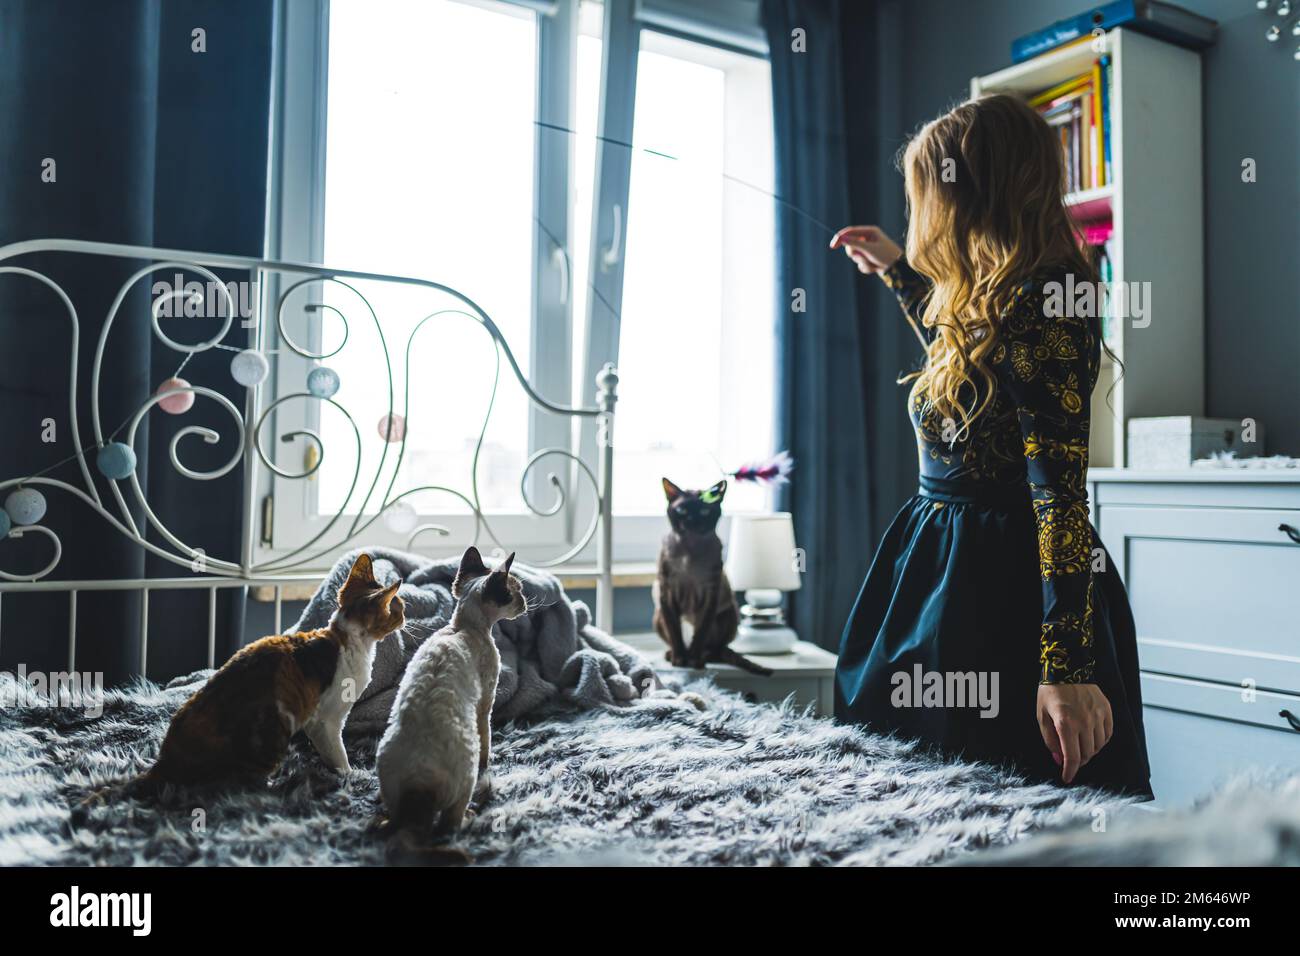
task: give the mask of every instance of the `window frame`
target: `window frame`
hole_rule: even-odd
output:
[[[768,55],[754,0],[603,0],[601,12],[602,54],[596,149],[588,277],[599,294],[589,294],[586,315],[572,315],[571,266],[566,263],[575,229],[573,136],[541,133],[534,138],[534,215],[531,336],[528,375],[535,389],[546,398],[567,405],[573,393],[573,338],[577,321],[585,328],[582,404],[594,404],[596,375],[608,360],[617,364],[631,153],[617,144],[631,142],[642,29],[764,59]],[[267,222],[267,255],[274,259],[320,262],[323,256],[327,108],[329,0],[308,4],[277,0]],[[542,129],[574,129],[576,52],[581,0],[455,0],[535,18],[537,30],[536,116]],[[546,477],[554,471],[572,505],[554,518],[543,519],[528,512],[488,515],[497,534],[531,555],[557,554],[572,547],[584,532],[594,505],[594,493],[574,464],[536,467],[529,477],[529,498],[543,505],[554,499]],[[275,543],[309,539],[328,518],[315,513],[313,482],[284,479],[264,470],[258,497],[266,503],[256,558],[268,561],[290,549]],[[552,415],[529,403],[528,456],[547,446],[573,450],[594,469],[596,446],[595,422]],[[631,562],[653,560],[663,531],[663,516],[614,514],[614,561]],[[310,362],[280,344],[273,318],[265,329],[274,354],[268,403],[283,393],[278,383],[301,382]],[[290,402],[275,409],[270,435],[316,428],[316,403]],[[459,541],[473,533],[473,516],[421,513],[420,521],[444,524]],[[302,445],[277,443],[267,451],[282,468],[299,470]],[[376,522],[366,534],[374,544],[405,548],[406,539]],[[268,276],[262,290],[263,304],[276,303],[283,288],[278,276]],[[584,565],[594,560],[592,543],[573,562]],[[319,331],[309,331],[303,344],[316,351]],[[616,457],[619,427],[617,411],[613,422]]]

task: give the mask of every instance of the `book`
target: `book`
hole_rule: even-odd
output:
[[[1093,65],[1091,76],[1092,82],[1091,88],[1093,92],[1091,99],[1092,114],[1090,118],[1091,124],[1091,161],[1092,183],[1095,187],[1105,186],[1106,181],[1103,152],[1102,131],[1102,81],[1100,60],[1096,60]]]
[[[1104,246],[1113,237],[1113,222],[1109,220],[1085,224],[1082,228],[1085,241],[1089,246]]]
[[[1214,43],[1218,22],[1162,0],[1116,0],[1063,19],[1012,41],[1011,52],[1013,63],[1019,63],[1090,35],[1094,29],[1106,30],[1122,26],[1192,49],[1203,49]]]
[[[1098,274],[1099,278],[1107,290],[1111,289],[1114,278],[1114,268],[1113,229],[1112,235],[1107,237],[1101,244],[1098,259]],[[1101,316],[1101,329],[1103,341],[1114,350],[1118,347],[1108,296],[1108,300]]]
[[[1102,122],[1103,152],[1105,168],[1106,184],[1115,182],[1112,167],[1111,132],[1111,112],[1109,95],[1113,85],[1112,59],[1109,53],[1101,55],[1100,60],[1102,67]]]
[[[1090,90],[1080,99],[1080,125],[1079,129],[1080,141],[1080,157],[1079,162],[1081,189],[1089,189],[1095,184],[1094,141],[1092,125],[1093,110],[1092,105],[1093,97]]]
[[[1082,180],[1081,175],[1082,167],[1082,111],[1077,105],[1072,113],[1071,134],[1071,155],[1069,159],[1071,164],[1072,174],[1070,178],[1070,190],[1074,191],[1082,188]]]
[[[1091,74],[1083,74],[1061,83],[1029,98],[1028,105],[1036,108],[1045,104],[1049,104],[1071,93],[1079,90],[1091,83]]]

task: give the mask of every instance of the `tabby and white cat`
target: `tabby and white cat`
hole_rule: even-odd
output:
[[[338,594],[338,608],[325,629],[265,637],[240,649],[175,713],[154,766],[136,783],[158,785],[168,783],[192,785],[238,780],[248,782],[264,781],[280,764],[296,731],[303,730],[324,760],[342,775],[352,770],[342,741],[342,729],[354,702],[369,682],[377,641],[404,626],[404,603],[397,595],[400,582],[384,588],[375,578],[371,558],[363,553],[356,560]]]
[[[437,836],[448,836],[460,827],[490,760],[491,729],[490,718],[502,662],[491,632],[495,622],[523,615],[528,610],[520,581],[509,573],[514,553],[496,571],[488,571],[477,549],[471,546],[464,554],[451,590],[458,603],[449,624],[426,640],[406,667],[385,733],[378,747],[377,768],[382,799],[394,828],[433,828]]]

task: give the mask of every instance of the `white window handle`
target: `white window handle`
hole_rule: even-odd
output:
[[[612,211],[614,220],[614,233],[610,243],[602,254],[602,264],[605,271],[619,263],[621,254],[622,212],[620,204],[614,204]]]
[[[551,256],[553,265],[560,271],[560,289],[558,300],[561,305],[567,305],[569,297],[570,274],[568,257],[564,249],[557,245],[553,247]]]

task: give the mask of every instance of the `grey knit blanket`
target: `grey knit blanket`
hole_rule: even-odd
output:
[[[503,662],[493,713],[494,721],[503,722],[532,712],[550,701],[564,701],[582,708],[604,705],[632,705],[645,694],[661,693],[652,668],[637,652],[594,627],[585,603],[569,600],[556,576],[515,562],[511,572],[520,579],[530,606],[537,609],[515,620],[499,622],[493,632]],[[365,548],[342,556],[324,580],[291,630],[307,630],[324,626],[337,607],[336,596],[360,550],[372,555],[376,577],[385,585],[402,580],[399,596],[405,601],[407,623],[403,631],[387,636],[378,646],[371,681],[354,706],[345,731],[351,734],[372,734],[384,731],[405,667],[423,641],[449,622],[454,606],[451,588],[459,563],[456,559],[430,561],[414,554],[383,548]]]

